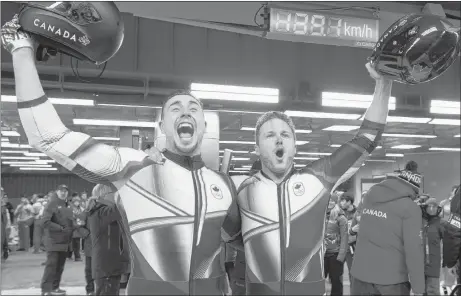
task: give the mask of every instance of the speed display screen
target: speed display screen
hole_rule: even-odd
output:
[[[373,48],[379,37],[379,20],[372,18],[361,18],[329,13],[290,10],[270,7],[270,21],[269,30],[267,37],[271,39],[276,39],[312,43],[343,46],[364,47]],[[280,38],[270,38],[277,37],[278,34]]]

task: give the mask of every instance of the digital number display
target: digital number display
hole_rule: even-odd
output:
[[[270,22],[269,31],[266,35],[267,38],[311,43],[359,47],[366,47],[373,48],[379,37],[379,20],[371,18],[361,18],[325,13],[288,10],[271,7],[269,11],[270,15]]]

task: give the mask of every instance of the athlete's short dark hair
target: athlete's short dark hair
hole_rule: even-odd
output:
[[[203,110],[203,104],[201,100],[193,95],[189,90],[177,90],[170,94],[167,98],[163,103],[161,110],[161,120],[163,120],[164,113],[164,109],[166,105],[169,100],[176,96],[183,95],[191,96],[192,97],[197,100],[202,108]]]
[[[260,116],[257,121],[255,129],[255,139],[256,145],[259,145],[259,135],[261,126],[268,121],[276,118],[286,122],[292,131],[294,136],[295,142],[296,140],[296,136],[294,123],[290,117],[283,113],[278,111],[269,111]]]

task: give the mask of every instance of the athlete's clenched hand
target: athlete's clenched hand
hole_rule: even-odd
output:
[[[31,48],[33,51],[35,47],[35,42],[29,33],[20,30],[20,26],[19,21],[17,13],[10,22],[8,22],[3,25],[1,31],[1,38],[3,47],[9,52],[12,53],[16,50],[20,48]]]

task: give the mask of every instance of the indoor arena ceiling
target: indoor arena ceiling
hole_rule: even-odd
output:
[[[78,124],[78,119],[95,119],[154,122],[162,102],[168,94],[177,89],[189,89],[191,81],[184,77],[145,73],[134,68],[128,69],[108,68],[100,80],[90,79],[99,73],[101,69],[91,70],[87,67],[80,70],[81,75],[92,82],[83,82],[76,79],[70,67],[51,62],[51,66],[38,65],[41,79],[48,96],[55,99],[84,99],[87,105],[70,105],[69,100],[64,104],[55,100],[55,106],[62,120],[69,129],[91,135],[110,145],[118,145],[120,135],[118,126],[100,126],[88,123]],[[300,78],[298,86],[289,85],[287,89],[280,89],[279,104],[272,104],[208,100],[204,100],[206,110],[218,110],[220,119],[220,149],[230,149],[240,152],[235,155],[238,159],[233,161],[234,168],[248,167],[256,158],[253,152],[254,133],[253,129],[258,117],[262,112],[271,110],[288,111],[310,111],[314,113],[303,116],[292,116],[297,128],[298,152],[296,164],[305,164],[317,158],[334,152],[337,146],[351,139],[361,123],[360,118],[366,109],[354,108],[356,103],[338,101],[333,99],[322,104],[322,92],[312,92],[309,83],[304,83]],[[454,107],[439,110],[442,114],[430,112],[431,98],[416,96],[396,97],[396,109],[390,111],[390,121],[387,126],[379,148],[373,152],[371,160],[389,162],[412,153],[442,153],[436,148],[449,148],[459,152],[460,142],[460,124],[459,89],[455,91],[457,81],[446,79],[447,83],[439,85],[437,92],[443,88],[450,88],[458,97],[448,97],[447,100],[454,100]],[[2,151],[2,173],[19,172],[18,166],[10,166],[10,163],[30,159],[10,159],[19,157],[33,157],[47,160],[42,154],[20,155],[18,151],[37,153],[32,148],[18,149],[16,145],[27,145],[27,141],[19,119],[16,103],[6,101],[14,96],[14,80],[11,62],[4,62],[2,57],[2,100],[1,105]],[[198,30],[189,31],[182,25],[175,28],[187,36],[182,39],[177,36],[170,41],[184,40],[183,44],[191,45],[190,32],[200,36],[202,31]],[[153,129],[141,128],[140,132],[146,145],[153,142]],[[169,52],[169,42],[163,47],[156,47],[150,54]],[[187,55],[174,48],[179,61],[187,61]],[[210,43],[214,35],[204,31],[208,42],[218,48],[221,42]],[[160,59],[155,59],[157,64],[166,66],[171,58]],[[135,60],[140,56],[137,51],[132,54],[126,54],[127,48],[124,55]],[[459,77],[459,64],[454,66],[454,78]],[[261,44],[259,39],[253,43],[241,36],[247,44]],[[145,24],[145,20],[133,19],[133,23]],[[148,38],[139,38],[139,44],[146,44]],[[450,119],[444,122],[430,121],[434,119]],[[271,51],[286,48],[280,44]],[[322,117],[319,112],[331,113]],[[169,37],[157,33],[158,38]],[[135,67],[143,68],[140,61]],[[252,51],[257,51],[262,49],[251,47]],[[223,36],[231,36],[226,31]]]

